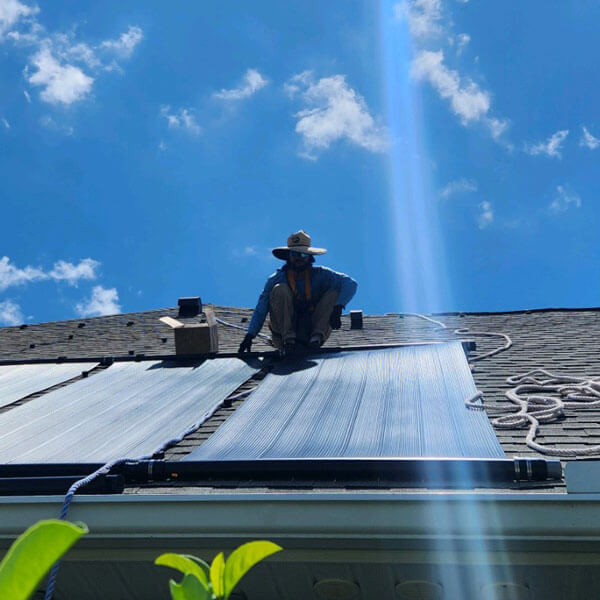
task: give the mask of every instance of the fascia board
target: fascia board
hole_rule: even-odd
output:
[[[315,547],[342,542],[359,542],[366,547],[371,544],[427,542],[433,540],[500,540],[518,543],[540,543],[585,542],[600,546],[600,495],[431,493],[427,494],[382,494],[352,492],[348,493],[265,494],[141,495],[76,497],[69,510],[68,520],[85,522],[91,531],[86,539],[125,542],[151,538],[155,540],[235,540],[258,537],[286,541],[297,547]],[[59,513],[62,497],[0,497],[0,540],[13,538],[34,522],[44,518],[55,518]]]

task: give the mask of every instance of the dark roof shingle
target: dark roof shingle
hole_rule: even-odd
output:
[[[557,309],[503,313],[451,313],[431,317],[447,325],[445,329],[426,319],[401,314],[365,315],[362,330],[351,330],[349,316],[342,316],[342,329],[333,332],[327,343],[329,347],[456,339],[455,329],[467,329],[471,332],[459,337],[476,339],[477,353],[486,352],[502,345],[504,341],[497,337],[479,337],[476,332],[495,332],[509,335],[513,343],[511,348],[494,356],[472,364],[473,374],[477,387],[483,392],[486,410],[490,418],[516,410],[504,394],[509,388],[506,378],[538,368],[544,368],[553,372],[578,376],[600,375],[600,309],[564,310]],[[162,316],[177,316],[177,307],[140,312],[76,320],[0,328],[0,359],[79,358],[104,356],[163,355],[175,353],[172,329],[158,320]],[[541,425],[537,441],[557,447],[586,447],[600,443],[600,410],[595,409],[569,410],[554,422]],[[235,402],[232,407],[220,410],[196,433],[166,454],[174,459],[200,443],[235,409]],[[497,435],[507,455],[537,456],[525,443],[526,429],[511,430],[497,429]],[[219,319],[238,327],[245,327],[252,313],[251,309],[211,306]],[[235,352],[244,334],[243,330],[219,324],[219,347],[221,352]],[[273,349],[258,337],[252,349],[259,350]]]

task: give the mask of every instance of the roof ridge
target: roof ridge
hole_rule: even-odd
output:
[[[449,311],[426,313],[422,314],[433,316],[453,316],[470,315],[474,316],[522,314],[535,313],[558,312],[600,312],[600,307],[548,307],[546,308],[539,308],[497,311]],[[147,315],[169,311],[176,311],[179,307],[163,307],[159,308],[139,311],[135,311],[90,317],[82,317],[70,319],[26,323],[25,325],[30,326],[62,324],[95,321],[102,319],[139,315]],[[251,308],[220,305],[205,302],[204,306],[209,306],[218,311],[236,310],[252,310]],[[404,312],[387,312],[382,314],[369,314],[365,313],[365,317],[399,316],[409,314]],[[14,326],[0,327],[0,329],[18,329],[24,325],[16,325]]]

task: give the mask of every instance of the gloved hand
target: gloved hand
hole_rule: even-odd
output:
[[[329,322],[331,327],[336,330],[341,328],[341,315],[343,307],[340,305],[336,305],[333,309],[330,318]]]
[[[239,347],[238,352],[238,353],[249,352],[251,351],[251,348],[254,337],[250,334],[246,334],[242,342]]]

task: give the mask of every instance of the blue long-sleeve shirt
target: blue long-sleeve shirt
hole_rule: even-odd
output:
[[[339,295],[336,304],[344,306],[349,302],[355,294],[357,289],[357,283],[354,279],[347,275],[322,266],[311,266],[310,271],[311,293],[312,300],[317,303],[326,292],[333,289],[338,291]],[[279,283],[287,283],[287,265],[284,265],[269,277],[260,296],[247,330],[248,334],[256,336],[262,327],[268,313],[270,296],[273,287]],[[305,285],[304,278],[302,277],[296,280],[298,294],[303,298],[305,293]]]

